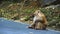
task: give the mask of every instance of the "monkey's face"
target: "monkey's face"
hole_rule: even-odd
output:
[[[31,14],[29,18],[30,21],[33,21],[34,15],[35,14]]]
[[[33,18],[34,16],[34,14],[30,15],[30,18]]]
[[[31,16],[29,17],[33,19],[36,15],[38,18],[38,13],[40,16],[40,10],[36,10],[33,14],[29,15]]]

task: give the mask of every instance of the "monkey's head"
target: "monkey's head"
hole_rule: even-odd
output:
[[[42,13],[41,10],[37,10],[33,13],[35,14]]]
[[[36,15],[43,13],[39,10],[36,10],[33,14],[29,15],[31,16],[29,17],[33,19]]]
[[[41,11],[40,10],[36,10],[33,14],[30,15],[30,17],[34,17],[35,16],[39,13],[41,13]]]

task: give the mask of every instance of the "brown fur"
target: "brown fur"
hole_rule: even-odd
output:
[[[32,23],[32,25],[30,27],[34,29],[46,29],[47,25],[47,20],[45,16],[40,10],[36,10],[34,13],[34,16],[39,19],[35,19],[34,17],[35,21],[33,20],[35,23]]]

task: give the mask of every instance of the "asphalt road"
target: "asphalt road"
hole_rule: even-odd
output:
[[[6,20],[2,18],[0,18],[0,34],[60,34],[60,32],[59,31],[51,30],[36,30],[27,28],[28,25],[27,24],[19,23],[9,20]]]

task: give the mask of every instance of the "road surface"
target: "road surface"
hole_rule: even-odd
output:
[[[9,20],[6,20],[2,18],[0,18],[0,34],[60,34],[60,32],[59,31],[47,30],[36,30],[27,28],[28,25],[27,24],[19,23]]]

